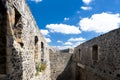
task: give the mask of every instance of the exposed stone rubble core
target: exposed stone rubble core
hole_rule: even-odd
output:
[[[26,3],[25,4],[25,0],[0,0],[0,80],[22,80],[51,80],[50,75],[50,69],[49,52],[49,48],[46,42],[37,26],[33,17]],[[37,70],[36,68],[39,63],[41,66],[41,62],[44,62],[46,65],[46,69],[43,71],[39,72],[36,76]]]

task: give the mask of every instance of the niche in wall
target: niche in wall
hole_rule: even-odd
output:
[[[41,61],[44,61],[44,44],[45,43],[41,42]]]
[[[35,53],[34,58],[37,59],[38,59],[38,37],[36,35],[34,39],[35,45]]]
[[[98,60],[98,45],[93,45],[92,48],[92,61],[94,65]]]
[[[24,45],[24,44],[22,40],[22,33],[23,27],[22,20],[20,19],[22,19],[21,15],[15,7],[15,22],[14,26],[13,30],[14,28],[14,33],[16,40],[20,45],[22,48]]]
[[[79,62],[81,59],[81,49],[77,50],[79,51]]]

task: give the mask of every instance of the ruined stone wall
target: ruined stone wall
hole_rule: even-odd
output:
[[[6,18],[7,20],[6,13],[7,15],[6,10],[4,5],[5,3],[1,1],[0,2],[0,74],[1,74],[3,75],[0,75],[1,79],[0,80],[3,79],[4,79],[5,75],[4,74],[6,74],[6,44],[5,46],[6,42],[6,37],[7,33],[6,32],[7,28],[6,30],[7,23]]]
[[[26,3],[25,4],[25,0],[11,0],[3,1],[5,0],[0,0],[0,22],[0,61],[0,65],[3,64],[3,66],[0,66],[0,72],[1,70],[0,76],[0,80],[3,80],[3,76],[8,80],[47,80],[51,80],[50,77],[50,66],[49,55],[49,51],[48,46],[41,33],[37,26],[33,17]],[[39,63],[41,65],[41,64],[43,61],[46,65],[46,69],[38,73],[36,76],[37,70],[36,68]],[[5,62],[5,64],[2,63]],[[4,49],[1,48],[3,47]],[[3,70],[5,71],[2,71]]]
[[[63,73],[66,67],[67,66],[72,54],[68,53],[50,53],[50,58],[51,72],[51,79],[53,80],[57,80],[58,76],[62,74],[62,71]],[[63,80],[65,79],[60,79]]]
[[[120,78],[120,29],[117,29],[112,31],[90,40],[80,45],[75,48],[74,60],[77,64],[76,71],[77,69],[76,73],[76,77],[75,80],[119,80]]]

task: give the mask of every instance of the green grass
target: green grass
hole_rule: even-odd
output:
[[[42,62],[36,65],[36,75],[35,73],[36,76],[40,74],[38,73],[41,72],[45,70],[46,68],[46,63],[44,62]]]

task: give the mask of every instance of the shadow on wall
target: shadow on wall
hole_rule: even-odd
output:
[[[23,69],[22,62],[23,61],[21,55],[22,52],[20,52],[17,50],[15,50],[17,49],[13,47],[12,50],[11,59],[10,59],[12,64],[13,70],[8,76],[8,80],[22,80],[23,73]]]
[[[10,13],[11,11],[8,13],[10,14],[7,14],[5,4],[2,0],[0,0],[0,8],[1,6],[0,11],[0,80],[22,80],[22,77],[23,73],[22,75],[23,70],[22,63],[22,59],[21,54],[22,52],[16,49],[13,44],[14,42],[14,40],[13,35],[12,37],[10,33],[12,32],[12,30],[11,32],[10,27],[14,27],[14,25],[9,25],[11,24],[10,21],[10,17],[7,17],[13,15]],[[10,51],[7,51],[8,50]]]
[[[2,1],[0,0],[0,76],[2,74],[6,74],[6,33],[7,35],[6,30],[7,30],[6,27],[6,9]],[[1,79],[0,78],[0,80],[1,80]]]
[[[7,22],[9,23],[8,26],[10,27],[14,27],[12,29],[14,30],[14,36],[16,37],[14,37],[9,34],[6,36],[8,36],[7,40],[8,44],[7,43],[8,49],[9,50],[11,51],[6,54],[9,54],[9,56],[7,56],[7,59],[11,60],[6,64],[9,65],[7,67],[9,68],[9,73],[7,73],[7,80],[22,80],[23,78],[23,67],[22,63],[23,61],[21,48],[24,46],[23,43],[21,43],[20,39],[19,41],[17,35],[19,35],[15,33],[15,30],[18,30],[18,27],[21,27],[23,25],[18,26],[20,25],[16,26],[15,23],[13,26],[10,22],[9,24],[10,21]],[[12,33],[12,31],[8,29],[8,33]],[[11,16],[13,14],[10,13],[7,15]],[[9,66],[11,66],[11,68],[8,67]],[[16,15],[15,18],[17,17]],[[9,25],[10,24],[12,25]]]
[[[70,59],[67,64],[67,65],[62,73],[58,76],[56,80],[74,80],[74,74],[73,76],[74,68],[74,64],[76,64],[72,62],[72,59],[73,55],[71,55]]]
[[[7,74],[7,80],[22,80],[23,78],[23,68],[22,61],[23,63],[22,52],[23,54],[22,49],[24,45],[21,39],[22,30],[23,26],[21,22],[21,16],[19,12],[13,7],[6,6],[10,8],[9,9],[7,15],[7,19],[5,20],[8,20],[7,25],[7,55],[10,55],[5,58],[10,62],[7,62],[7,71],[8,69]],[[11,20],[16,20],[12,22]]]

